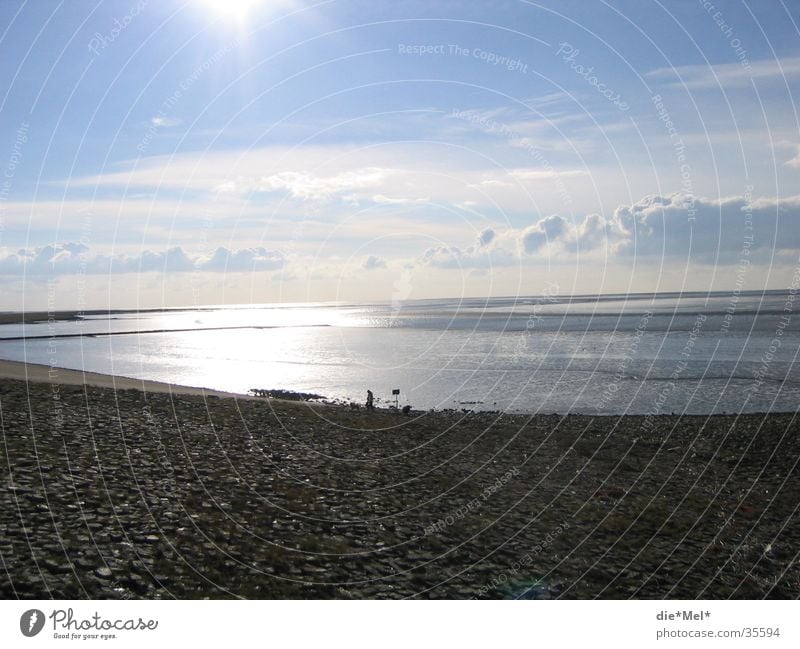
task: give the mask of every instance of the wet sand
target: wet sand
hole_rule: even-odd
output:
[[[800,494],[798,425],[793,414],[698,417],[515,416],[494,414],[364,412],[340,407],[223,395],[166,385],[60,370],[50,377],[46,368],[0,362],[0,486],[0,595],[6,598],[515,598],[795,598],[800,596]]]

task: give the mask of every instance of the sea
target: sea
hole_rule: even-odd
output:
[[[370,388],[379,407],[410,405],[414,410],[467,410],[568,414],[700,414],[797,411],[800,404],[800,316],[794,313],[800,302],[794,289],[762,292],[675,293],[439,299],[367,304],[311,303],[217,306],[92,314],[72,320],[0,325],[0,358],[244,394],[257,390],[285,390],[319,395],[330,401],[363,403]]]

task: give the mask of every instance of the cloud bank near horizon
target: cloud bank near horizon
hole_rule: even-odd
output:
[[[90,247],[82,243],[66,242],[58,244],[19,250],[0,256],[0,275],[10,276],[25,275],[39,276],[44,275],[71,275],[82,274],[97,275],[159,272],[163,273],[210,272],[254,272],[280,270],[286,262],[283,254],[260,247],[232,250],[219,246],[209,255],[191,254],[178,245],[162,251],[146,250],[137,255],[118,255],[93,253]]]
[[[745,257],[753,264],[768,264],[777,255],[800,252],[800,195],[782,199],[735,196],[718,199],[708,199],[683,193],[649,195],[630,205],[620,205],[608,216],[592,213],[576,218],[553,214],[540,217],[532,224],[518,228],[495,225],[473,231],[471,244],[461,245],[444,243],[419,251],[399,250],[393,257],[381,252],[367,255],[361,266],[363,270],[380,271],[407,265],[445,269],[489,269],[493,267],[526,266],[543,261],[569,261],[594,266],[613,260],[625,262],[644,257],[650,262],[669,259],[691,260],[703,264],[733,264]],[[248,273],[284,270],[291,265],[290,256],[281,251],[260,246],[234,249],[219,247],[206,254],[191,251],[179,245],[163,250],[144,250],[136,254],[117,254],[94,250],[81,243],[66,242],[9,251],[0,249],[0,276],[30,276],[83,274],[183,273],[199,271],[213,273]],[[298,266],[306,264],[308,260],[297,259]]]
[[[700,198],[686,193],[646,196],[631,205],[619,205],[608,218],[593,212],[575,220],[556,214],[545,216],[525,228],[497,233],[487,230],[478,235],[476,242],[466,247],[440,246],[427,249],[421,259],[424,264],[444,268],[483,268],[511,263],[524,263],[535,258],[575,258],[578,254],[589,263],[612,257],[618,259],[681,259],[710,264],[733,264],[745,257],[752,263],[769,263],[775,255],[800,251],[800,195],[779,199],[738,196],[715,199]]]

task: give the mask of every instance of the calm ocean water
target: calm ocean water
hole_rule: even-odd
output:
[[[797,410],[800,403],[800,372],[796,361],[800,347],[800,317],[793,315],[795,294],[784,290],[761,293],[678,294],[430,300],[368,305],[316,304],[227,307],[92,316],[79,321],[0,326],[0,338],[42,335],[44,339],[0,341],[0,358],[245,393],[254,388],[313,392],[331,399],[363,401],[368,387],[380,402],[393,404],[392,389],[401,389],[399,402],[421,409],[468,408],[522,412],[610,414],[687,413],[699,414]],[[79,337],[47,338],[65,334],[84,334]]]

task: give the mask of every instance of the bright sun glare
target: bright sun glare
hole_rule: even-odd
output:
[[[228,16],[241,19],[262,0],[202,0],[202,3],[218,13]]]

